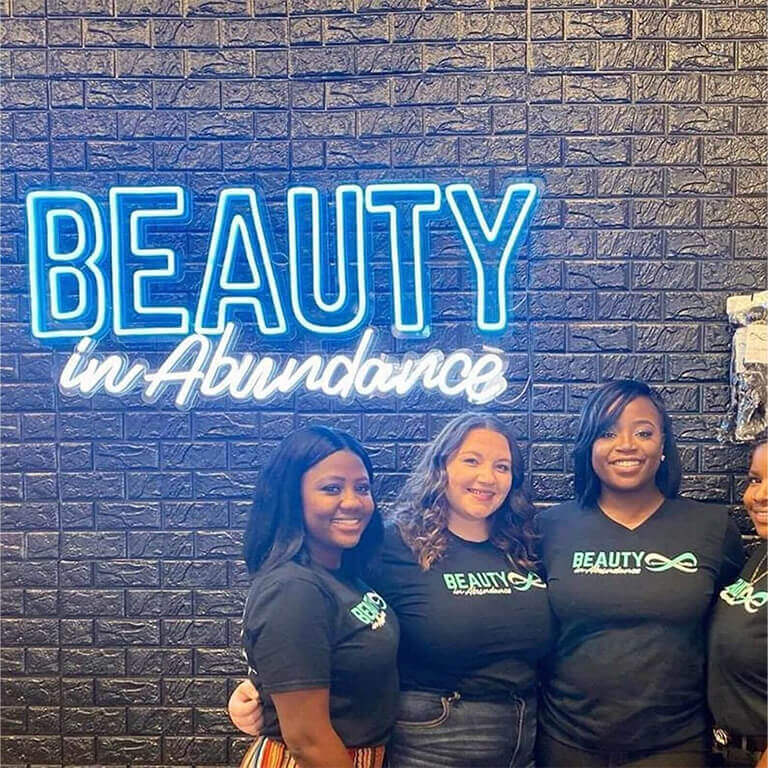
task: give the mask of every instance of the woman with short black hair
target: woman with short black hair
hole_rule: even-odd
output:
[[[592,394],[583,408],[574,457],[576,499],[549,509],[539,515],[550,602],[559,624],[558,641],[546,670],[539,723],[538,764],[550,768],[629,766],[695,767],[709,764],[705,680],[706,624],[714,597],[736,575],[743,559],[740,537],[725,508],[676,497],[680,484],[680,463],[672,424],[659,395],[644,382],[625,380],[606,384]]]
[[[242,763],[250,768],[381,768],[384,744],[396,714],[399,689],[396,662],[398,623],[383,599],[360,579],[360,573],[379,546],[384,529],[371,492],[373,470],[366,452],[351,435],[318,425],[294,432],[283,440],[262,471],[246,533],[244,551],[246,563],[253,577],[244,612],[243,646],[249,665],[249,676],[263,703],[263,729]]]

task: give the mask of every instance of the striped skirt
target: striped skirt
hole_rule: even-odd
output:
[[[260,737],[253,741],[241,761],[240,768],[299,768],[298,764],[288,751],[284,743],[266,737]],[[368,747],[350,748],[348,751],[353,761],[354,768],[382,768],[385,749],[383,745]]]

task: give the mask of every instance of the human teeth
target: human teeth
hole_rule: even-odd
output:
[[[622,466],[636,466],[641,463],[637,460],[622,460],[613,462],[615,465]]]

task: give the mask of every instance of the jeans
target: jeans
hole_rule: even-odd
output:
[[[446,694],[412,691],[402,691],[400,697],[400,709],[386,751],[387,768],[490,768],[534,768],[533,756],[536,728],[536,693],[524,697],[510,695],[508,699],[496,701],[465,700],[458,693]]]
[[[702,736],[671,747],[653,750],[609,751],[603,752],[584,750],[561,743],[540,730],[538,735],[537,750],[537,765],[541,768],[704,768],[711,764],[711,755],[707,739]]]

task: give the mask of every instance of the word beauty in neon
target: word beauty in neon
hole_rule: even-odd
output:
[[[289,319],[306,332],[322,336],[350,335],[361,330],[370,314],[369,277],[370,240],[365,231],[379,223],[385,228],[390,270],[394,334],[404,337],[429,336],[428,236],[429,220],[447,205],[476,279],[475,324],[479,332],[504,332],[508,323],[507,284],[523,229],[532,212],[538,189],[532,182],[509,184],[494,214],[487,218],[473,187],[465,183],[450,184],[443,189],[435,183],[379,183],[362,187],[351,183],[335,189],[336,250],[329,249],[323,219],[324,203],[317,188],[297,185],[287,190],[287,269],[276,262],[272,233],[261,197],[253,188],[224,188],[219,194],[199,294],[193,307],[157,295],[178,288],[183,258],[169,245],[167,231],[184,226],[191,218],[191,200],[181,186],[111,187],[106,216],[91,196],[77,191],[35,191],[28,194],[26,203],[32,332],[38,339],[63,340],[99,336],[111,330],[116,337],[222,335],[234,309],[251,311],[261,335],[278,338],[291,332]]]

